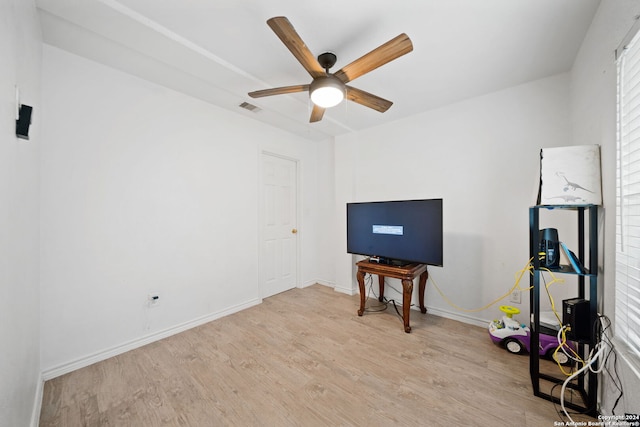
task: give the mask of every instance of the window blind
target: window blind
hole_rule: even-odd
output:
[[[629,345],[633,352],[640,358],[640,37],[640,33],[636,33],[629,43],[625,46],[618,58],[618,108],[616,218],[615,324],[615,336]]]

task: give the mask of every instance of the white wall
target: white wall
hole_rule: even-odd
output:
[[[344,236],[345,202],[355,201],[444,198],[444,267],[429,267],[430,274],[445,294],[458,305],[467,309],[479,308],[504,294],[513,286],[515,273],[526,266],[529,256],[528,207],[535,204],[539,164],[539,152],[542,147],[570,145],[569,75],[563,74],[468,100],[379,127],[336,139],[336,217],[340,227],[339,234]],[[468,313],[455,309],[446,303],[429,282],[425,302],[430,312],[482,325],[501,314],[496,306],[480,312]],[[346,253],[346,244],[343,236],[337,247],[336,272],[337,286],[342,289],[357,289],[353,267],[354,259]],[[528,296],[525,292],[522,299],[523,312],[528,312]],[[521,287],[529,287],[526,275]],[[399,295],[389,293],[389,297],[400,299]]]
[[[616,74],[615,51],[634,23],[634,17],[640,14],[640,3],[636,0],[603,0],[580,50],[571,73],[571,106],[574,144],[601,144],[603,191],[604,207],[601,222],[603,226],[602,248],[603,268],[601,275],[604,293],[604,313],[614,321],[615,284],[615,218],[616,202],[615,198],[616,152]],[[618,367],[624,386],[624,396],[616,409],[616,414],[629,413],[640,413],[640,365],[636,359],[635,373],[625,357],[618,359]],[[610,414],[618,393],[607,375],[603,375],[604,382],[602,412]],[[618,351],[623,357],[625,353],[624,348],[618,344]]]
[[[313,183],[310,188],[314,189],[313,194],[307,191],[305,195],[310,199],[306,204],[303,221],[305,221],[303,233],[303,239],[311,238],[310,245],[306,245],[308,251],[303,261],[303,269],[307,278],[304,284],[308,285],[318,283],[335,288],[334,259],[335,242],[334,205],[335,198],[334,191],[334,141],[331,139],[317,144],[313,161],[316,172]]]
[[[40,128],[42,109],[40,98],[41,38],[38,19],[33,1],[17,0],[0,0],[0,346],[0,426],[27,426],[38,413],[41,390],[39,347],[38,229],[38,160],[40,144]],[[20,90],[22,103],[34,107],[33,124],[30,129],[30,141],[17,139],[15,135],[16,119],[16,84]]]
[[[93,62],[45,45],[43,61],[44,139],[42,150],[41,276],[42,284],[42,364],[46,379],[185,328],[260,302],[258,247],[259,157],[263,150],[300,160],[302,266],[310,266],[309,257],[317,257],[315,223],[319,220],[315,195],[327,175],[317,167],[317,144]],[[299,285],[312,283],[318,271],[302,270]],[[148,308],[148,294],[158,292],[160,305]]]

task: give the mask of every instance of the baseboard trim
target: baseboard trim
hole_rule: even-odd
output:
[[[299,288],[303,289],[316,284],[327,285],[321,281],[315,280],[311,280],[303,283]]]
[[[478,318],[457,313],[428,306],[427,304],[427,313],[437,316],[454,320],[464,323],[482,327],[488,327],[489,321]]]
[[[42,403],[44,384],[44,380],[42,374],[41,374],[38,379],[37,385],[34,397],[34,400],[32,412],[30,424],[31,427],[38,427],[39,425],[40,414],[41,414]]]
[[[334,282],[322,280],[317,280],[309,281],[303,284],[300,288],[305,288],[317,284],[331,288],[335,290],[334,291],[346,294],[351,296],[357,294],[357,290],[345,288],[344,287],[336,286]]]
[[[353,296],[354,295],[358,294],[360,292],[356,289],[355,291],[353,288],[349,288],[343,287],[336,285],[337,286],[333,286],[334,291]]]
[[[50,368],[43,370],[42,375],[43,382],[76,370],[118,355],[168,337],[209,322],[260,304],[262,300],[258,298],[229,308],[219,312],[209,314],[192,320],[130,341],[114,347],[97,352],[75,360]]]

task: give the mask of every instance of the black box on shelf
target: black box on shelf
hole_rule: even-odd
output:
[[[570,327],[566,334],[568,340],[589,340],[591,336],[591,329],[593,325],[590,313],[590,301],[580,298],[574,298],[572,299],[563,300],[563,325]]]

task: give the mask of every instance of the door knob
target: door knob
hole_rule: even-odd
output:
[[[295,234],[299,231],[295,228],[293,228],[291,231],[292,234]]]

